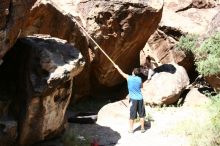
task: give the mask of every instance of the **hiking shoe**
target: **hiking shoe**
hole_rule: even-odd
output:
[[[134,133],[134,130],[129,130],[128,133]]]
[[[141,129],[141,133],[144,133],[146,130],[145,129]]]

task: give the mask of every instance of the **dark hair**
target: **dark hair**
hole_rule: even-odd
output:
[[[147,55],[146,60],[144,64],[145,67],[150,68],[152,67],[151,61],[151,57],[149,55],[148,57]]]
[[[140,68],[134,68],[133,71],[134,75],[139,76],[140,76],[141,72]]]

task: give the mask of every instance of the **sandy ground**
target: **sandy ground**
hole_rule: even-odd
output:
[[[168,108],[164,111],[157,108],[153,108],[147,107],[146,108],[147,113],[151,116],[152,121],[146,121],[145,126],[146,130],[145,134],[140,132],[140,125],[138,119],[135,123],[134,128],[134,133],[128,133],[128,108],[123,107],[123,105],[116,107],[113,103],[103,108],[99,113],[101,120],[99,118],[96,124],[69,124],[69,131],[76,134],[75,136],[83,142],[88,143],[84,145],[89,145],[95,139],[99,145],[108,146],[147,146],[145,145],[152,146],[188,146],[190,145],[187,138],[180,136],[171,134],[167,132],[171,128],[175,126],[179,122],[185,119],[185,116],[189,116],[192,114],[190,110],[179,108],[177,111],[176,108]],[[102,110],[105,116],[103,119]],[[107,112],[110,108],[112,112]],[[114,108],[110,107],[114,105]],[[116,109],[120,108],[121,110]]]
[[[171,132],[176,126],[182,124],[182,120],[183,121],[189,118],[194,118],[201,119],[200,121],[204,120],[206,115],[202,114],[200,110],[196,111],[194,108],[188,107],[171,107],[157,108],[153,108],[146,106],[146,110],[147,116],[145,125],[146,130],[145,134],[140,132],[140,125],[137,119],[134,126],[134,133],[128,133],[129,122],[128,124],[129,109],[124,105],[127,105],[127,101],[123,102],[119,101],[114,103],[110,103],[101,108],[98,114],[98,121],[94,124],[84,124],[68,123],[66,131],[62,138],[54,140],[41,144],[37,144],[37,146],[91,146],[92,141],[96,140],[99,146],[190,146],[189,139],[184,135],[181,136]],[[148,119],[152,119],[149,122]]]

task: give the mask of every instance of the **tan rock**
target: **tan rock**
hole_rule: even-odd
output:
[[[139,52],[143,47],[149,36],[153,33],[157,26],[160,20],[162,12],[162,8],[163,4],[162,1],[152,2],[154,1],[148,3],[147,1],[139,2],[130,0],[125,2],[121,0],[122,1],[83,1],[78,4],[78,9],[79,15],[85,24],[85,28],[89,33],[115,62],[121,67],[124,72],[129,73],[132,69],[137,63],[135,60],[137,61]],[[99,84],[107,86],[112,86],[120,83],[123,79],[113,67],[110,61],[96,48],[96,56],[92,65],[91,71],[93,76],[92,79],[92,88]],[[93,90],[97,91],[98,89]]]
[[[147,81],[143,83],[143,92],[144,100],[147,104],[154,105],[160,105],[164,104],[168,105],[174,103],[179,99],[180,95],[189,83],[189,78],[184,68],[174,63],[175,64],[165,64],[156,68],[156,72],[152,77],[152,78],[148,83]]]
[[[110,103],[101,108],[101,109],[98,113],[98,118],[96,123],[103,126],[109,126],[110,124],[114,122],[121,123],[127,123],[129,118],[129,103],[128,99],[126,99],[112,103]],[[112,119],[117,119],[117,121],[112,121]]]
[[[183,106],[197,106],[201,105],[210,101],[210,99],[206,96],[200,92],[199,93],[199,89],[198,88],[195,88],[191,89],[187,95],[186,95]]]

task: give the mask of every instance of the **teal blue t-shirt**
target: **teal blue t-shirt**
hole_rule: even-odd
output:
[[[129,75],[127,80],[129,95],[130,99],[138,100],[142,100],[143,98],[141,91],[142,81],[142,79],[140,77],[136,76],[131,76]]]

